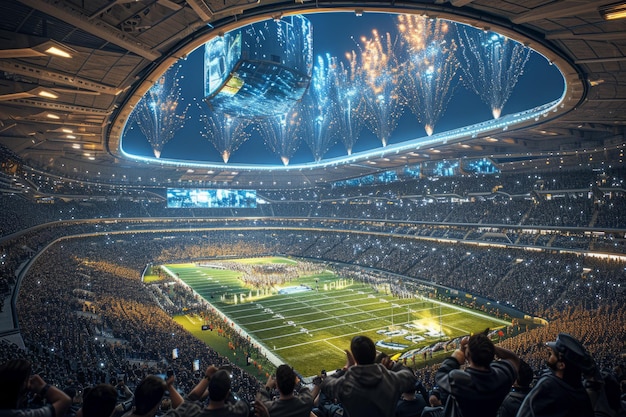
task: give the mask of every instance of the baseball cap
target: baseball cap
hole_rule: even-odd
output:
[[[595,362],[591,356],[584,347],[581,342],[569,334],[565,333],[559,333],[556,340],[552,342],[548,342],[545,344],[557,353],[569,364],[577,368],[583,372],[590,372],[595,366]]]

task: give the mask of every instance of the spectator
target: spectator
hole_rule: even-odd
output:
[[[594,413],[590,399],[582,383],[582,373],[592,371],[595,367],[593,359],[579,341],[567,333],[560,333],[555,341],[546,343],[550,349],[547,364],[549,371],[537,383],[523,401],[518,412],[517,417],[536,416],[552,416],[556,417],[563,416],[593,416]]]
[[[114,386],[104,383],[97,385],[89,390],[84,399],[82,408],[77,412],[77,416],[82,417],[110,417],[114,413],[117,402],[117,392]]]
[[[498,412],[498,417],[515,417],[523,400],[530,390],[530,385],[533,379],[533,370],[528,363],[520,359],[518,375],[510,393],[505,398],[502,403]]]
[[[125,414],[125,417],[151,417],[155,415],[159,409],[166,391],[169,391],[172,404],[172,408],[175,408],[184,401],[173,385],[174,377],[168,378],[167,382],[155,375],[149,375],[140,382],[135,389],[133,402],[134,404],[132,410]]]
[[[414,387],[416,379],[412,371],[399,363],[394,365],[392,370],[387,369],[384,365],[375,363],[376,349],[372,340],[365,336],[354,336],[351,342],[350,351],[346,351],[347,361],[345,368],[329,376],[322,382],[322,391],[330,398],[336,398],[351,416],[379,416],[392,417],[395,412],[395,406],[402,392]]]
[[[62,391],[54,386],[48,384],[37,374],[31,376],[32,366],[29,361],[22,359],[15,359],[7,362],[0,366],[0,405],[1,415],[6,416],[39,417],[64,417],[71,404],[71,398]],[[27,404],[21,403],[28,392],[34,393],[46,400],[47,405],[43,407],[23,409]]]
[[[295,394],[295,387],[300,382],[298,377],[291,367],[283,363],[277,368],[275,377],[272,376],[268,379],[265,390],[260,390],[257,402],[263,402],[269,412],[270,417],[309,417],[313,406],[314,397],[311,391],[307,387],[303,387]],[[270,393],[274,388],[278,388],[279,396],[277,399],[272,399]]]
[[[436,374],[436,382],[443,394],[447,397],[451,395],[454,399],[448,399],[445,407],[452,407],[456,404],[464,417],[483,416],[496,416],[499,407],[516,378],[519,359],[513,352],[494,345],[485,332],[462,338],[459,349],[455,350],[451,356],[445,359]],[[468,367],[464,370],[459,370],[460,366],[468,360]],[[493,361],[496,354],[501,360]]]
[[[203,378],[193,389],[179,406],[170,410],[166,415],[169,417],[194,417],[201,413],[205,417],[218,416],[247,417],[249,414],[249,406],[245,401],[235,398],[231,393],[231,375],[227,370],[218,368],[212,365],[207,368]],[[204,399],[207,395],[207,389],[209,402],[205,408],[200,400]]]
[[[429,400],[429,406],[424,407],[422,412],[421,417],[444,417],[444,407],[441,401],[441,398],[439,390],[434,389],[430,391]]]
[[[426,406],[426,403],[424,399],[421,394],[416,395],[416,391],[415,387],[412,387],[402,394],[399,400],[396,405],[395,417],[411,417],[420,416],[423,410]]]
[[[79,409],[81,408],[82,404],[82,391],[77,390],[77,388],[73,386],[70,386],[63,389],[63,392],[70,397],[72,401],[70,407],[66,413],[66,417],[74,417]]]

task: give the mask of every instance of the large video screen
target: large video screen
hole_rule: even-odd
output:
[[[211,189],[171,189],[167,188],[167,208],[257,208],[256,190]]]

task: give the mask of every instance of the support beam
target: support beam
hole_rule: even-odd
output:
[[[70,3],[63,2],[63,3],[53,0],[18,0],[23,4],[47,14],[112,43],[119,46],[148,60],[152,61],[156,60],[162,55],[139,40],[99,20],[90,20],[90,17],[79,10],[71,7]]]
[[[458,7],[462,7],[468,4],[473,2],[473,0],[450,0],[450,2],[453,6]]]
[[[566,1],[558,1],[549,3],[543,6],[536,7],[530,11],[519,15],[511,20],[512,23],[517,24],[527,23],[545,19],[555,19],[576,16],[593,12],[597,13],[598,7],[605,3],[609,3],[611,1],[599,2],[584,0]]]
[[[545,38],[551,40],[574,39],[580,40],[599,41],[604,41],[621,40],[626,39],[626,31],[616,32],[592,33],[575,34],[570,31],[560,31],[546,34]]]
[[[585,101],[590,102],[622,102],[626,101],[626,97],[622,97],[624,98],[604,98],[588,99]]]
[[[577,64],[594,64],[612,62],[617,62],[626,61],[626,56],[622,56],[620,57],[613,57],[599,58],[583,59],[575,60],[576,65]]]
[[[0,70],[8,73],[17,74],[42,80],[57,84],[68,86],[78,89],[78,88],[101,93],[113,95],[117,95],[120,91],[119,89],[69,74],[54,71],[41,67],[31,65],[27,65],[20,62],[7,60],[0,60]]]
[[[7,101],[2,104],[7,105],[14,105],[32,108],[38,108],[53,111],[69,113],[89,115],[105,117],[110,114],[110,111],[96,108],[65,104],[54,102],[35,100],[27,98],[21,98],[13,100]]]

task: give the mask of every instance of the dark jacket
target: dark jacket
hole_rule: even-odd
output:
[[[530,390],[530,388],[525,388],[515,387],[504,399],[498,411],[498,417],[515,417],[524,399]]]
[[[370,365],[356,365],[351,367],[344,373],[340,372],[337,378],[333,375],[326,378],[322,384],[322,389],[328,397],[337,399],[343,406],[350,416],[385,417],[394,417],[396,403],[400,397],[401,393],[414,386],[416,378],[411,370],[399,364],[391,371],[381,364],[372,364]]]
[[[560,378],[550,373],[541,378],[526,397],[522,403],[516,417],[593,417],[594,413],[591,402],[586,391],[582,385],[575,387],[569,384]]]
[[[516,379],[517,375],[516,371],[512,364],[504,360],[491,362],[489,371],[483,371],[471,368],[460,370],[460,365],[456,359],[450,357],[445,359],[436,374],[436,382],[442,393],[447,395],[451,394],[455,397],[464,417],[495,417],[502,401],[510,391],[512,385]]]
[[[312,396],[310,389],[306,387],[302,387],[294,397],[286,400],[278,398],[276,399],[272,399],[270,394],[264,389],[259,390],[259,394],[262,400],[269,412],[270,416],[275,417],[291,417],[300,416],[309,417],[311,411],[313,407],[314,398]]]
[[[428,406],[424,408],[422,412],[421,417],[444,417],[444,407],[442,406],[436,406],[434,407]]]

